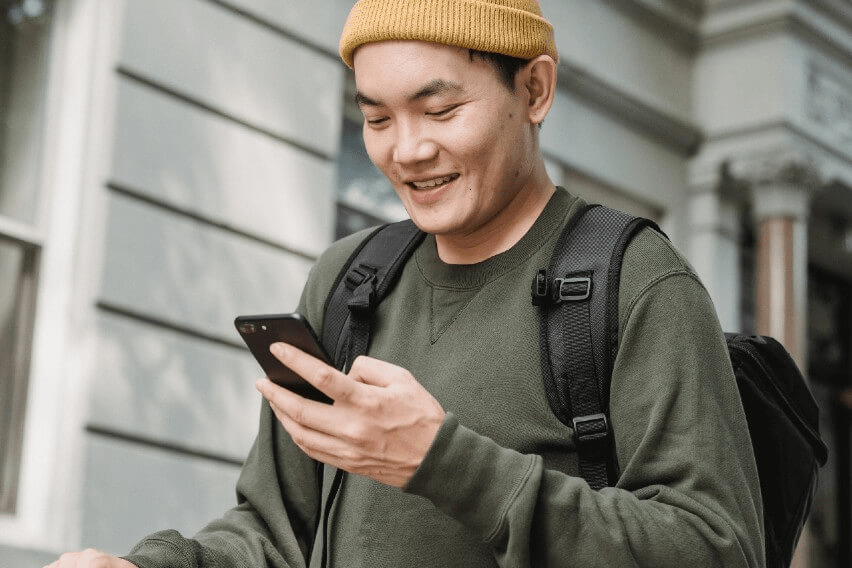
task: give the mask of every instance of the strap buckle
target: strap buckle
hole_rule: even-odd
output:
[[[548,279],[547,270],[541,268],[533,279],[531,292],[533,305],[538,306],[549,304],[558,304],[562,302],[575,302],[584,301],[590,298],[592,285],[592,277],[577,277],[555,278],[552,282]]]
[[[347,304],[352,315],[357,318],[362,319],[371,317],[374,308],[376,304],[376,287],[377,279],[376,275],[377,269],[371,266],[363,264],[359,264],[348,272],[345,279],[347,287],[354,292]]]
[[[593,451],[602,449],[606,441],[610,434],[608,420],[605,414],[601,413],[583,416],[574,417],[572,421],[574,431],[575,441],[580,451]]]
[[[350,291],[353,291],[366,281],[368,279],[375,276],[379,268],[368,264],[360,263],[356,266],[350,268],[345,277],[345,284]]]
[[[566,301],[570,302],[583,301],[589,299],[591,292],[591,278],[587,277],[573,277],[569,278],[556,278],[554,281],[554,301],[558,303]]]

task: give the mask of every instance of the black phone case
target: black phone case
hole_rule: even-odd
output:
[[[306,398],[327,403],[333,402],[329,398],[284,365],[269,350],[269,346],[276,342],[284,342],[294,346],[311,355],[326,362],[330,362],[330,359],[318,338],[305,318],[299,313],[255,315],[238,316],[234,321],[235,327],[268,378],[277,384]]]

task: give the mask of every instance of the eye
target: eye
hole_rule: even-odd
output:
[[[365,117],[365,123],[371,127],[376,127],[384,125],[389,119],[386,117],[380,116],[382,117],[369,118]]]
[[[453,111],[460,107],[460,104],[454,104],[447,107],[442,108],[436,111],[427,112],[426,114],[429,116],[439,117],[444,117],[448,115]]]

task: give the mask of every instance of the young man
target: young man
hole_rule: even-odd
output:
[[[547,566],[762,566],[761,501],[752,450],[722,336],[708,295],[687,263],[656,232],[642,231],[626,251],[620,285],[619,325],[620,347],[612,380],[611,415],[621,476],[616,487],[594,491],[580,478],[572,433],[551,412],[544,392],[539,357],[538,316],[528,294],[532,276],[547,263],[561,230],[583,203],[549,181],[538,146],[538,130],[554,99],[557,55],[551,29],[533,0],[361,0],[353,9],[341,40],[341,56],[354,70],[368,153],[394,186],[413,221],[429,235],[405,267],[398,285],[380,306],[369,356],[357,358],[347,375],[286,345],[276,345],[273,353],[334,400],[333,406],[312,402],[263,380],[257,385],[265,400],[259,434],[238,483],[239,505],[189,540],[171,530],[146,538],[122,561],[91,551],[63,557],[56,566],[320,566],[326,545],[328,566],[542,567]],[[343,262],[365,236],[362,232],[336,244],[317,262],[298,306],[318,331],[322,328],[324,300]],[[336,468],[348,472],[333,500],[328,497]]]

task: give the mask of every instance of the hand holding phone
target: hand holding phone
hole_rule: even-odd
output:
[[[238,316],[234,322],[236,329],[263,370],[271,381],[306,398],[331,404],[332,400],[283,364],[268,349],[273,343],[280,342],[287,343],[329,364],[333,364],[320,341],[303,315],[296,313],[261,315],[250,315]]]

